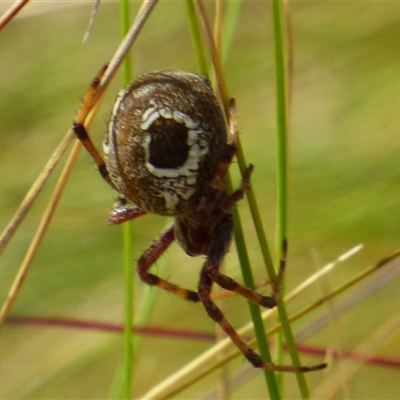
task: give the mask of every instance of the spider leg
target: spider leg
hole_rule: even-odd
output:
[[[221,212],[226,211],[240,200],[243,196],[250,183],[250,178],[254,168],[253,165],[250,164],[244,174],[242,180],[241,184],[238,189],[233,192],[229,196],[220,206]],[[272,297],[276,302],[278,298],[280,293],[280,289],[283,279],[286,266],[287,248],[287,241],[285,238],[282,244],[282,257],[280,261],[279,270],[276,279],[275,283],[273,285],[273,290]],[[215,281],[222,286],[221,284]]]
[[[236,103],[234,98],[230,98],[229,111],[229,134],[228,143],[236,149],[237,138],[238,134],[237,124],[237,120]]]
[[[126,198],[120,197],[117,201],[112,210],[108,213],[107,220],[109,224],[114,225],[120,224],[129,220],[137,218],[147,213],[147,212],[141,209],[135,205],[127,205]]]
[[[284,239],[282,245],[282,256],[280,260],[279,269],[276,279],[275,283],[273,285],[273,290],[272,297],[277,301],[279,297],[280,293],[280,290],[284,276],[284,273],[286,268],[287,246],[287,241],[288,240]]]
[[[226,211],[230,209],[236,203],[243,198],[245,192],[249,186],[250,185],[250,181],[251,173],[252,173],[254,169],[253,165],[250,164],[247,168],[243,176],[241,184],[238,189],[237,189],[232,193],[223,201],[219,207],[220,211]]]
[[[82,101],[81,105],[74,121],[72,127],[78,139],[86,149],[96,164],[100,173],[105,181],[113,188],[115,189],[114,185],[111,180],[104,161],[102,157],[94,145],[88,134],[85,125],[84,127],[85,120],[95,103],[96,93],[102,77],[107,69],[107,65],[105,65],[99,72],[92,82]]]
[[[219,191],[224,187],[224,179],[227,172],[234,156],[236,152],[236,146],[238,131],[237,133],[236,112],[235,101],[233,98],[230,100],[229,115],[229,134],[228,141],[226,145],[224,154],[222,155],[221,160],[218,166],[217,171],[210,185],[210,187]]]
[[[221,311],[211,299],[211,289],[214,281],[223,287],[241,294],[248,299],[260,304],[260,296],[262,299],[261,304],[272,308],[275,304],[275,300],[271,297],[261,296],[250,290],[240,285],[232,279],[223,275],[218,271],[223,258],[227,251],[230,243],[233,229],[233,223],[231,215],[228,214],[221,222],[216,232],[217,232],[208,254],[206,262],[201,272],[198,288],[198,293],[207,313],[214,321],[220,325],[233,342],[247,359],[254,367],[272,371],[293,372],[307,372],[324,368],[327,364],[322,364],[310,367],[282,366],[278,366],[272,363],[266,363],[262,359],[255,351],[248,346],[226,319]]]
[[[213,238],[211,246],[207,256],[207,259],[203,269],[215,283],[225,289],[239,294],[253,302],[267,308],[272,308],[277,304],[274,298],[270,296],[263,296],[248,288],[240,284],[233,279],[221,273],[219,269],[223,259],[229,248],[234,228],[234,224],[231,214],[227,214],[222,220],[216,230],[216,234]]]
[[[137,263],[136,269],[142,281],[149,285],[155,286],[173,293],[182,299],[194,302],[199,302],[199,296],[197,292],[181,288],[177,285],[173,284],[168,281],[148,272],[150,268],[154,263],[164,252],[174,240],[174,222],[170,226],[165,229],[149,247],[140,258]]]

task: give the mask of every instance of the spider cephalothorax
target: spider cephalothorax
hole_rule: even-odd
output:
[[[118,95],[110,119],[104,144],[105,162],[94,147],[79,115],[73,125],[76,135],[92,156],[105,180],[122,195],[116,206],[108,215],[110,224],[118,224],[149,212],[174,217],[174,222],[162,232],[139,259],[136,268],[141,279],[147,284],[157,286],[190,301],[202,303],[209,316],[220,325],[249,361],[256,367],[272,370],[303,372],[324,368],[324,364],[311,367],[278,366],[265,362],[244,342],[211,299],[211,289],[214,282],[223,288],[235,292],[260,305],[269,308],[276,306],[276,298],[259,294],[243,286],[220,272],[220,266],[232,240],[234,225],[230,209],[243,195],[249,183],[253,166],[249,166],[238,189],[229,195],[224,188],[224,178],[235,153],[237,136],[234,103],[232,99],[227,131],[222,111],[207,79],[191,73],[180,71],[156,71],[140,77]],[[205,255],[205,261],[201,271],[197,291],[184,289],[149,272],[150,268],[169,246],[175,238],[189,256]],[[91,87],[92,92],[99,80],[95,79]],[[81,108],[91,99],[87,95]]]

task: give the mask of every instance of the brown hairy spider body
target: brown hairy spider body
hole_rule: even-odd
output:
[[[142,209],[156,214],[173,216],[185,214],[192,214],[214,176],[227,142],[224,119],[212,90],[200,76],[180,71],[158,71],[140,77],[118,95],[111,116],[104,144],[105,160],[110,177],[119,192]]]
[[[202,303],[209,316],[220,325],[252,365],[263,369],[296,372],[304,372],[324,368],[324,364],[311,367],[278,366],[265,362],[244,342],[211,299],[211,289],[214,282],[223,288],[235,292],[264,307],[270,308],[276,306],[276,298],[258,294],[219,272],[220,266],[232,240],[234,225],[230,208],[242,198],[249,183],[253,166],[249,166],[238,189],[229,195],[224,188],[224,179],[236,150],[236,140],[237,136],[234,103],[232,99],[229,120],[229,136],[226,128],[222,111],[208,81],[203,77],[183,71],[156,71],[140,77],[118,95],[110,119],[104,144],[105,162],[101,157],[90,140],[79,112],[73,126],[76,135],[94,159],[103,178],[122,195],[116,206],[108,215],[109,224],[118,224],[140,216],[148,212],[174,217],[174,222],[160,234],[139,259],[136,268],[141,279],[146,283],[166,290],[186,300]],[[200,275],[197,291],[184,289],[149,272],[150,268],[169,246],[175,239],[189,256],[206,256]],[[90,102],[90,93],[100,81],[96,78],[82,104],[81,110]],[[279,276],[284,272],[283,263]]]

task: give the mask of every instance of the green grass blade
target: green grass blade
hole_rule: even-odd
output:
[[[256,232],[267,273],[269,278],[272,282],[276,280],[276,273],[274,267],[272,255],[270,249],[257,202],[256,196],[252,186],[250,185],[246,192],[246,196],[249,206]],[[242,146],[240,140],[238,140],[237,147],[237,158],[240,170],[241,170],[242,175],[246,169],[248,165],[245,158]]]
[[[225,64],[230,48],[232,41],[233,35],[236,28],[237,23],[242,5],[243,1],[239,0],[237,1],[230,1],[226,2],[224,15],[223,22],[223,27],[221,49],[221,55],[222,63]]]
[[[132,329],[133,321],[133,270],[132,266],[133,254],[133,222],[128,220],[123,226],[123,246],[124,294],[124,320],[123,343],[123,352],[124,356],[123,365],[123,379],[121,388],[124,399],[131,399],[134,355],[134,349]],[[126,0],[120,0],[120,12],[121,32],[123,38],[130,27],[129,8],[129,2]],[[129,58],[127,55],[122,62],[122,81],[124,87],[131,81],[131,72]]]
[[[204,76],[209,76],[208,71],[203,42],[201,38],[200,29],[194,5],[193,0],[186,0],[187,14],[188,21],[194,52],[196,59],[198,73]]]
[[[254,191],[250,185],[246,193],[247,198],[256,230],[262,253],[269,277],[272,281],[275,277],[272,258],[267,241],[261,218]],[[250,288],[255,289],[255,285],[244,237],[242,226],[236,205],[232,210],[235,223],[235,241],[243,278],[245,285]],[[239,15],[242,2],[230,2],[227,6],[223,27],[222,44],[222,54],[223,60],[226,60],[232,38]],[[257,305],[249,302],[250,313],[254,325],[254,329],[262,359],[266,362],[272,363],[272,358],[270,352],[260,309]],[[269,394],[272,399],[279,399],[280,395],[275,373],[271,371],[263,371]],[[237,151],[237,158],[242,175],[248,166],[246,161],[240,139],[238,136]],[[228,181],[229,191],[233,190],[230,175]]]
[[[124,349],[123,376],[124,374],[123,387],[124,398],[129,399],[131,396],[133,367],[134,359],[134,339],[132,331],[133,319],[133,270],[132,265],[133,227],[131,220],[123,225],[123,244],[124,260],[123,264],[124,274],[124,330],[123,335]]]
[[[274,0],[272,4],[273,8],[274,35],[275,45],[275,65],[276,87],[277,119],[278,164],[277,169],[278,174],[277,179],[278,183],[277,192],[277,214],[278,218],[277,229],[277,239],[278,255],[280,259],[282,255],[282,242],[286,239],[287,227],[287,121],[286,82],[286,71],[284,55],[284,43],[282,27],[282,19],[279,0]]]
[[[237,208],[233,206],[232,210],[235,226],[235,242],[245,285],[254,289],[255,287],[248,254],[247,251],[242,226]],[[261,355],[266,362],[272,362],[271,356],[269,350],[259,307],[253,304],[249,303],[250,312],[254,325],[254,329],[259,345]],[[214,61],[214,67],[219,81],[222,99],[225,101],[225,110],[228,110],[229,97],[222,72],[222,68],[219,56],[210,39],[209,47]],[[280,399],[277,381],[273,372],[269,371],[263,371],[267,387],[271,398],[276,399]],[[230,43],[234,31],[233,26],[228,25],[225,32],[225,26],[223,27],[222,46],[226,55],[229,49],[227,43]],[[238,15],[233,13],[239,13],[240,8],[237,4],[230,13],[230,19],[237,21]],[[227,181],[227,190],[232,192],[233,188],[230,175],[228,172]],[[237,156],[240,157],[242,165],[245,166],[244,156],[241,150]],[[269,265],[272,265],[270,254],[268,251],[266,257],[269,258]],[[208,26],[208,35],[210,36],[211,29]],[[202,3],[199,1],[199,7],[201,12]],[[196,50],[196,52],[201,55],[201,49]],[[261,227],[261,218],[259,221]],[[239,148],[241,149],[240,143]]]
[[[281,5],[279,0],[273,0],[272,5],[275,48],[275,64],[276,86],[277,118],[278,165],[277,168],[277,179],[278,183],[277,196],[277,238],[278,258],[280,259],[283,254],[283,244],[286,239],[287,233],[287,86],[286,84],[287,80],[285,60],[285,45],[283,35]],[[295,344],[294,338],[288,318],[285,306],[281,295],[277,306],[282,325],[282,329],[287,343],[290,356],[294,365],[298,367],[301,363]],[[304,374],[298,373],[296,376],[300,392],[303,398],[309,398],[309,391]]]
[[[235,231],[234,235],[236,247],[244,283],[248,287],[255,290],[255,285],[244,237],[242,226],[237,208],[235,205],[232,210],[235,226]],[[272,363],[272,360],[268,345],[268,341],[266,336],[264,324],[262,320],[261,311],[259,306],[251,302],[248,302],[250,311],[254,326],[254,330],[257,340],[261,357],[265,362]],[[281,399],[278,386],[274,371],[263,371],[267,386],[271,399]],[[229,191],[233,189],[230,177],[228,177],[228,185]]]
[[[126,0],[120,0],[120,13],[121,35],[122,39],[126,34],[130,27],[129,6],[129,2]],[[129,52],[125,57],[123,61],[121,66],[122,72],[122,82],[123,86],[128,85],[131,80],[131,68],[129,56]]]

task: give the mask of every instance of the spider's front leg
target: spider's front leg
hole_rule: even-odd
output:
[[[148,272],[149,269],[166,250],[174,240],[174,222],[170,226],[165,229],[149,247],[140,258],[137,263],[136,269],[142,281],[148,285],[155,286],[173,293],[182,299],[194,302],[199,302],[199,296],[197,292],[181,288],[181,287]]]
[[[74,121],[72,127],[78,139],[86,149],[96,164],[100,173],[105,181],[113,188],[116,189],[110,178],[107,168],[103,159],[90,138],[84,124],[87,116],[95,105],[95,101],[97,97],[97,91],[102,77],[107,69],[107,65],[105,65],[93,80],[83,99]]]
[[[278,366],[272,363],[264,362],[260,356],[245,343],[232,326],[226,319],[221,311],[211,299],[211,290],[213,282],[215,282],[225,289],[238,293],[250,300],[265,307],[270,308],[276,305],[275,299],[268,296],[263,296],[241,285],[232,279],[224,275],[219,272],[220,265],[229,247],[233,231],[233,222],[231,214],[227,214],[221,221],[216,229],[210,249],[207,255],[207,259],[201,272],[198,288],[198,294],[209,316],[217,323],[218,323],[242,353],[254,367],[273,371],[294,372],[307,372],[324,368],[327,364],[322,364],[310,367]]]

